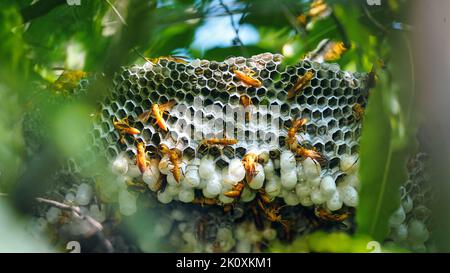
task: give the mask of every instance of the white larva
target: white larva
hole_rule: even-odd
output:
[[[73,203],[75,200],[75,195],[72,193],[70,192],[66,194],[65,197],[65,201],[68,203]]]
[[[280,167],[282,171],[285,170],[289,170],[297,168],[295,167],[297,166],[295,157],[293,153],[289,150],[286,150],[282,152],[280,158]]]
[[[200,179],[200,182],[197,188],[202,189],[206,188],[206,186],[209,180],[207,179]]]
[[[265,187],[265,191],[270,197],[274,197],[280,195],[281,189],[281,183],[278,176],[277,178],[276,176],[267,181]]]
[[[348,155],[344,155],[341,157],[340,164],[340,170],[346,173],[351,174],[355,173],[359,168],[359,161],[357,156]]]
[[[306,158],[302,163],[305,176],[307,180],[311,180],[319,176],[321,171],[321,168],[319,164],[310,158]]]
[[[355,207],[358,205],[359,199],[358,193],[354,187],[347,185],[339,188],[337,189],[340,190],[340,194],[341,198],[345,205],[349,206],[350,207]]]
[[[401,206],[390,216],[389,221],[389,225],[392,227],[397,227],[405,221],[406,217],[406,215],[402,206]]]
[[[298,183],[295,188],[295,191],[298,197],[301,198],[305,198],[309,196],[310,196],[311,192],[311,188],[307,183],[303,182],[304,183]]]
[[[215,165],[213,161],[210,157],[205,157],[201,159],[199,169],[199,173],[200,177],[204,179],[208,179],[211,178],[216,171],[215,169]]]
[[[53,224],[57,223],[61,214],[61,210],[60,209],[55,207],[51,207],[46,213],[46,221],[47,219],[48,223]]]
[[[360,181],[357,175],[358,174],[350,174],[345,176],[342,182],[342,184],[346,184],[353,187],[357,190],[359,190],[360,186]]]
[[[308,179],[307,181],[310,186],[314,188],[319,188],[321,182],[321,178],[320,177],[316,177],[312,179]]]
[[[168,175],[171,171],[173,167],[171,163],[170,162],[169,158],[167,156],[163,156],[158,165],[158,167],[161,173],[165,175]]]
[[[205,188],[205,192],[206,191],[208,196],[213,197],[215,197],[221,193],[222,187],[221,183],[215,179],[214,180],[210,180],[207,184]]]
[[[407,195],[402,201],[402,206],[406,214],[407,213],[408,213],[412,211],[413,207],[413,201],[411,197]]]
[[[181,184],[184,179],[183,175],[180,175],[180,182],[177,182],[174,177],[172,172],[170,172],[166,177],[166,178],[168,185],[175,185],[173,186],[177,185],[177,186]]]
[[[194,190],[192,189],[185,188],[181,190],[180,190],[178,194],[178,199],[182,202],[186,203],[190,203],[194,200],[195,196]]]
[[[302,206],[308,207],[314,205],[314,204],[311,199],[309,195],[301,198],[299,198],[299,199]]]
[[[248,184],[251,189],[255,189],[256,190],[262,188],[263,185],[265,180],[265,175],[264,170],[262,165],[258,163],[255,163],[255,168],[256,174],[252,179],[251,181],[248,181]]]
[[[325,203],[327,200],[323,195],[321,191],[319,189],[315,189],[317,190],[311,192],[311,198],[312,202],[316,205],[319,205]]]
[[[129,177],[133,178],[140,177],[142,174],[138,167],[136,166],[138,165],[133,164],[129,164],[127,174],[125,174]]]
[[[291,169],[290,171],[282,172],[281,175],[281,183],[284,188],[289,190],[294,189],[297,183],[297,174],[296,169]]]
[[[267,163],[264,166],[264,171],[266,179],[270,179],[274,177],[275,175],[275,169],[273,161],[270,158]]]
[[[127,181],[131,180],[130,179],[129,177],[125,176],[118,176],[115,181],[115,183],[114,183],[117,189],[126,189],[127,187]]]
[[[206,186],[202,188],[202,193],[205,198],[214,198],[217,196],[215,195],[211,195],[207,190]]]
[[[157,181],[155,181],[150,184],[148,184],[148,188],[152,191],[155,192],[159,190],[160,189],[160,185],[157,185],[160,183]]]
[[[158,201],[164,204],[168,204],[168,203],[172,202],[173,198],[173,196],[166,191],[168,190],[166,190],[162,192],[160,190],[157,194],[157,197]]]
[[[188,169],[182,182],[184,186],[192,188],[195,188],[199,186],[200,182],[200,178],[198,170],[191,168],[193,169]]]
[[[134,214],[137,210],[136,201],[136,197],[125,189],[121,190],[120,189],[119,196],[118,200],[119,202],[119,207],[120,213],[126,216],[129,216]]]
[[[286,204],[286,205],[291,206],[296,206],[300,203],[300,199],[296,194],[295,192],[289,192],[284,196],[284,200]]]
[[[243,190],[241,196],[241,201],[245,202],[249,202],[253,200],[255,198],[256,194],[257,193],[251,190],[246,186]]]
[[[228,174],[228,172],[222,176],[222,183],[224,187],[229,188],[230,188],[238,183],[238,181],[236,181],[233,177]]]
[[[179,193],[181,189],[182,188],[178,185],[174,185],[168,184],[165,189],[165,193],[166,192],[170,195],[174,197],[177,196],[178,196]]]
[[[90,206],[90,210],[89,215],[99,222],[104,222],[106,219],[106,217],[104,209],[102,210],[100,210],[99,206],[95,204],[94,204]]]
[[[145,183],[149,185],[153,185],[158,181],[160,177],[160,173],[157,164],[151,164],[148,169],[143,173],[142,178],[144,182]]]
[[[393,239],[395,239],[397,241],[403,241],[407,239],[408,237],[408,227],[404,224],[402,224],[396,228],[393,229],[392,233]]]
[[[411,243],[416,244],[418,244],[426,242],[429,238],[429,232],[424,223],[418,220],[413,220],[409,223],[408,228],[408,239]]]
[[[280,169],[280,166],[281,164],[279,159],[276,159],[273,161],[274,165],[275,170],[276,169]]]
[[[291,190],[289,190],[285,188],[282,187],[279,197],[282,198],[283,198],[289,194]]]
[[[232,159],[230,162],[228,171],[229,179],[236,182],[236,183],[243,180],[245,178],[246,172],[242,162],[240,159]]]
[[[326,202],[327,208],[331,211],[335,211],[341,209],[343,205],[343,203],[340,197],[339,192],[340,191],[336,191],[330,199]]]
[[[125,154],[119,154],[113,162],[112,165],[112,170],[115,174],[122,175],[126,174],[128,170],[128,165],[129,163],[127,159],[124,155]]]
[[[320,186],[320,190],[322,194],[326,200],[330,199],[334,194],[336,191],[336,185],[334,179],[330,176],[325,176],[321,181]]]
[[[297,167],[297,179],[299,183],[305,182],[306,181],[306,177],[303,169],[303,165],[302,164],[298,164]]]
[[[89,203],[92,198],[94,193],[92,188],[89,184],[83,183],[78,186],[76,197],[76,203],[83,206],[89,204]]]

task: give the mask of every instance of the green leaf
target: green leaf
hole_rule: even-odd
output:
[[[404,51],[406,40],[400,41],[396,38],[389,41],[393,46],[392,52],[396,52],[396,62],[392,64],[389,71],[395,73],[396,77],[394,81],[390,81],[385,73],[379,73],[380,79],[375,90],[371,90],[371,95],[366,112],[361,140],[360,157],[361,163],[360,174],[361,184],[360,201],[356,218],[358,233],[368,235],[379,241],[384,241],[389,231],[388,221],[390,216],[399,206],[399,188],[407,179],[406,163],[410,155],[414,152],[416,143],[415,136],[416,127],[414,123],[415,119],[411,115],[414,103],[414,85],[412,72],[412,62],[408,43]],[[411,69],[403,69],[410,66]]]

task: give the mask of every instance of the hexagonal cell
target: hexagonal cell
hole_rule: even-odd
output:
[[[337,142],[342,140],[343,138],[343,134],[341,130],[338,130],[332,134],[332,138],[334,142]]]
[[[325,118],[330,118],[332,117],[333,111],[332,112],[331,108],[328,108],[328,107],[324,109],[322,113],[324,119]]]
[[[291,81],[291,75],[289,73],[283,72],[285,73],[281,73],[280,78],[283,83],[287,83]]]
[[[334,151],[335,149],[335,143],[333,141],[329,141],[325,144],[324,148],[325,152],[330,153]]]
[[[295,107],[296,108],[291,108],[290,111],[290,116],[296,118],[294,117],[298,117],[300,115],[301,111],[299,108]]]
[[[342,108],[342,112],[344,116],[348,116],[352,114],[352,110],[349,106],[345,106]]]
[[[330,86],[330,83],[328,79],[324,79],[320,80],[320,87],[322,88],[326,88]]]
[[[312,114],[312,118],[315,120],[320,120],[322,117],[322,112],[321,114],[320,110],[315,110]]]
[[[235,153],[237,157],[242,158],[243,158],[247,151],[246,148],[242,147],[238,147],[235,149]]]
[[[347,153],[347,145],[345,144],[340,144],[337,149],[337,154],[339,155],[343,155]]]
[[[281,114],[285,116],[288,115],[288,114],[290,110],[290,105],[286,103],[283,103],[281,106],[280,111],[281,109]]]
[[[206,97],[209,96],[210,92],[210,89],[206,87],[203,87],[200,92],[202,95]]]
[[[337,124],[336,120],[335,119],[331,119],[328,123],[327,125],[329,130],[330,131],[335,128],[336,128]]]
[[[344,97],[340,97],[338,103],[340,106],[345,106],[347,103],[347,99]]]
[[[312,115],[312,113],[310,109],[309,108],[305,108],[302,113],[302,116],[306,118],[311,119]]]
[[[327,134],[327,127],[323,125],[321,126],[319,126],[317,131],[318,135],[319,135],[323,136]]]
[[[302,91],[302,95],[306,96],[307,97],[311,96],[313,93],[313,88],[309,86],[307,87],[305,87]]]
[[[306,101],[307,103],[307,104],[311,105],[315,105],[317,101],[316,97],[312,96],[310,97],[308,97]]]
[[[318,87],[319,85],[319,79],[318,78],[314,78],[310,81],[312,82],[310,83],[312,87]]]
[[[133,101],[128,100],[128,101],[125,103],[124,108],[127,112],[131,112],[135,110],[134,109],[135,106]]]
[[[317,105],[320,106],[325,106],[323,105],[327,104],[327,99],[324,97],[319,97],[317,101]]]
[[[353,133],[350,131],[348,131],[344,133],[344,140],[346,141],[350,141],[352,139]]]
[[[315,124],[309,123],[311,124],[307,124],[306,127],[306,131],[308,134],[315,135],[317,132],[317,126]]]
[[[359,151],[359,145],[355,144],[357,145],[353,145],[351,148],[351,154],[357,154]]]

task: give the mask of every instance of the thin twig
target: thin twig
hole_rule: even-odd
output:
[[[69,210],[73,212],[74,216],[75,216],[80,219],[84,219],[92,225],[96,230],[101,231],[103,230],[103,226],[97,221],[90,216],[88,215],[83,215],[81,212],[80,208],[77,206],[68,205],[60,202],[48,199],[38,197],[38,198],[35,199],[39,202],[46,203],[64,210]]]
[[[240,23],[237,23],[234,21],[233,14],[226,4],[222,2],[224,1],[223,0],[219,0],[220,5],[222,6],[225,11],[226,15],[227,13],[230,18],[230,21],[235,33],[235,37],[233,41],[239,46],[240,46],[243,53],[245,54],[245,48],[243,43],[239,36]],[[240,20],[239,21],[241,20],[244,15],[244,13],[242,13],[242,16]]]
[[[388,31],[384,26],[373,17],[371,13],[368,9],[366,5],[363,5],[364,12],[365,12],[369,20],[378,28],[384,33],[387,33]]]
[[[100,240],[104,246],[107,250],[107,252],[114,252],[114,249],[111,243],[104,235],[102,231],[103,231],[103,227],[101,223],[100,223],[89,215],[83,215],[79,207],[66,204],[56,201],[44,198],[39,197],[35,199],[39,202],[48,204],[61,209],[64,210],[72,211],[73,215],[77,218],[79,219],[86,220],[95,230],[95,231],[93,235],[97,235]]]
[[[282,10],[287,19],[291,25],[297,32],[297,33],[304,34],[305,34],[305,31],[301,28],[299,26],[294,15],[286,5],[285,3],[280,3],[281,5]]]
[[[115,14],[116,12],[116,14],[123,25],[127,26],[127,24],[125,20],[117,9],[109,0],[105,0],[111,7],[114,12]]]

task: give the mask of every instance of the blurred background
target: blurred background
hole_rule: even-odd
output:
[[[70,172],[77,168],[70,160],[74,157],[84,159],[90,144],[85,138],[95,117],[98,104],[110,91],[114,74],[123,66],[146,63],[145,59],[171,55],[221,61],[230,56],[250,56],[266,52],[283,54],[285,65],[295,64],[325,41],[342,42],[346,50],[329,61],[338,63],[342,70],[369,73],[376,83],[366,112],[361,143],[361,192],[354,230],[346,233],[315,233],[286,242],[275,241],[261,251],[290,252],[369,252],[376,250],[377,243],[386,251],[448,251],[448,216],[445,201],[447,187],[449,154],[447,117],[449,56],[448,51],[447,1],[413,1],[391,0],[344,1],[270,0],[247,1],[231,0],[104,0],[100,1],[74,0],[3,0],[0,4],[0,146],[0,252],[70,251],[76,248],[69,241],[82,241],[86,251],[116,252],[131,251],[179,251],[155,240],[155,235],[164,231],[168,224],[154,219],[164,212],[153,209],[155,205],[143,199],[136,215],[122,216],[117,208],[118,196],[110,181],[114,179],[106,162],[99,158],[90,159],[93,163],[77,172],[83,175],[75,182],[95,184],[96,198],[108,204],[106,208],[91,206],[88,213],[96,221],[78,220],[75,232],[63,232],[57,227],[62,220],[61,211],[71,212],[63,217],[81,217],[84,212],[67,204],[67,196],[59,196],[57,192],[74,187]],[[429,175],[411,176],[411,165],[419,152],[428,154],[415,161],[433,168]],[[415,199],[414,214],[426,214],[420,220],[410,219],[408,212],[399,213],[399,207],[408,207],[408,198]],[[400,190],[402,185],[408,189],[413,185],[408,197]],[[418,237],[405,239],[404,229]],[[82,198],[76,189],[73,198]],[[432,189],[441,188],[437,197]],[[66,233],[76,235],[64,237]]]

